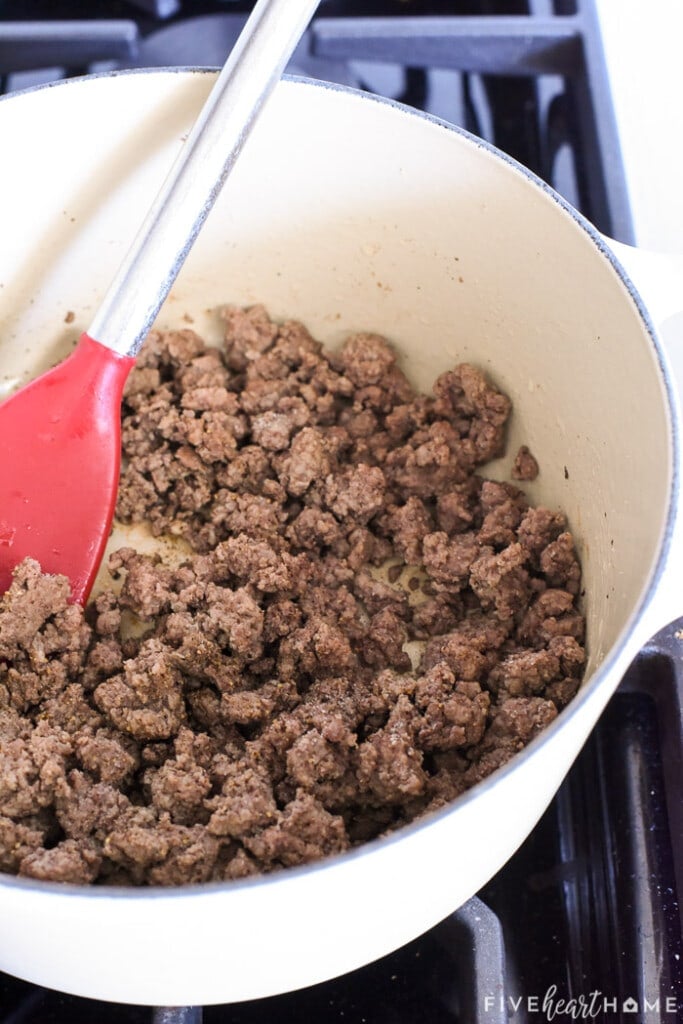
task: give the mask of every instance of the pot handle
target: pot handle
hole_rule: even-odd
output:
[[[683,385],[683,254],[650,251],[619,242],[606,236],[602,236],[605,243],[615,256],[638,291],[663,343],[680,387]],[[680,396],[683,401],[683,391]]]
[[[654,252],[624,244],[603,236],[603,240],[635,287],[663,345],[666,361],[669,365],[673,387],[677,394],[679,407],[683,409],[683,254]],[[681,615],[680,577],[683,571],[683,509],[679,505],[666,567],[651,603],[644,616],[646,632],[651,635]]]

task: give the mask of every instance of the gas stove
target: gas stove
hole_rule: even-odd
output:
[[[683,946],[678,893],[683,891],[683,807],[679,793],[683,764],[683,673],[679,658],[681,621],[663,630],[640,653],[547,813],[518,852],[475,898],[430,932],[393,954],[352,974],[301,992],[233,1006],[150,1008],[99,1003],[57,993],[0,975],[0,1024],[56,1024],[86,1021],[174,1024],[277,1024],[292,1020],[322,1020],[347,1024],[534,1024],[555,1019],[669,1023],[683,1020]],[[627,243],[635,236],[599,24],[593,0],[381,0],[366,2],[327,0],[294,55],[289,71],[381,93],[459,124],[503,149],[548,181],[603,232]],[[220,65],[249,13],[250,3],[170,0],[35,0],[28,14],[21,0],[6,0],[0,7],[0,88],[5,92],[79,74],[142,66]]]

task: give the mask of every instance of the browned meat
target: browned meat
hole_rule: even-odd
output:
[[[298,323],[272,323],[263,307],[224,309],[224,349],[209,348],[190,330],[150,335],[126,388],[123,413],[123,456],[118,516],[186,540],[195,551],[178,569],[126,547],[113,554],[109,565],[121,588],[100,594],[87,610],[68,604],[68,584],[27,559],[0,600],[0,871],[74,884],[173,885],[242,878],[339,853],[448,802],[511,758],[573,698],[584,667],[579,560],[563,515],[530,505],[514,485],[483,479],[474,469],[502,452],[510,403],[477,368],[464,364],[438,378],[432,398],[415,394],[384,338],[357,333],[333,356]],[[512,477],[532,480],[538,466],[524,447],[516,459]],[[424,641],[421,655],[409,642]]]

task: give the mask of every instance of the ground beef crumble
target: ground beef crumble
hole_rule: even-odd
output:
[[[123,885],[165,885],[241,878],[328,856],[373,838],[449,801],[506,762],[557,715],[577,691],[584,666],[584,619],[577,608],[581,567],[561,513],[531,506],[516,485],[485,480],[476,470],[503,452],[510,402],[474,365],[459,365],[436,380],[431,397],[414,393],[384,338],[355,334],[336,355],[325,352],[300,323],[275,324],[261,307],[224,309],[225,344],[210,349],[190,330],[150,335],[127,385],[123,410],[123,465],[117,515],[125,523],[147,523],[154,534],[182,538],[194,552],[178,569],[124,547],[110,558],[110,571],[122,586],[100,594],[85,610],[69,604],[67,579],[42,574],[35,561],[22,562],[0,604],[0,871],[55,881]],[[533,479],[538,468],[524,447],[514,462],[513,479]],[[125,631],[131,615],[141,628]]]
[[[537,461],[527,446],[522,445],[519,449],[514,461],[511,474],[514,479],[522,481],[532,481],[536,479],[539,473],[539,467]]]

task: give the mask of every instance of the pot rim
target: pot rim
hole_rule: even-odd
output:
[[[445,806],[403,826],[394,833],[365,842],[358,847],[309,864],[239,880],[197,883],[172,887],[89,886],[43,881],[0,873],[0,890],[13,889],[51,896],[68,896],[72,898],[125,901],[170,900],[215,896],[218,892],[225,893],[296,882],[306,876],[328,871],[340,864],[359,860],[408,839],[412,835],[429,829],[499,784],[545,748],[565,726],[593,700],[615,666],[626,652],[635,627],[649,607],[664,573],[671,545],[681,484],[680,477],[681,442],[678,410],[662,344],[648,311],[635,286],[597,228],[547,183],[512,157],[461,127],[392,99],[346,86],[297,75],[285,75],[281,79],[290,84],[349,94],[360,102],[378,103],[457,135],[506,165],[544,193],[588,236],[601,255],[607,260],[626,289],[648,337],[659,367],[668,414],[671,457],[669,497],[665,525],[649,584],[601,664],[554,721],[508,762]],[[42,84],[0,96],[0,103],[45,90],[73,86],[96,79],[158,74],[217,75],[219,67],[173,66],[111,70]]]

